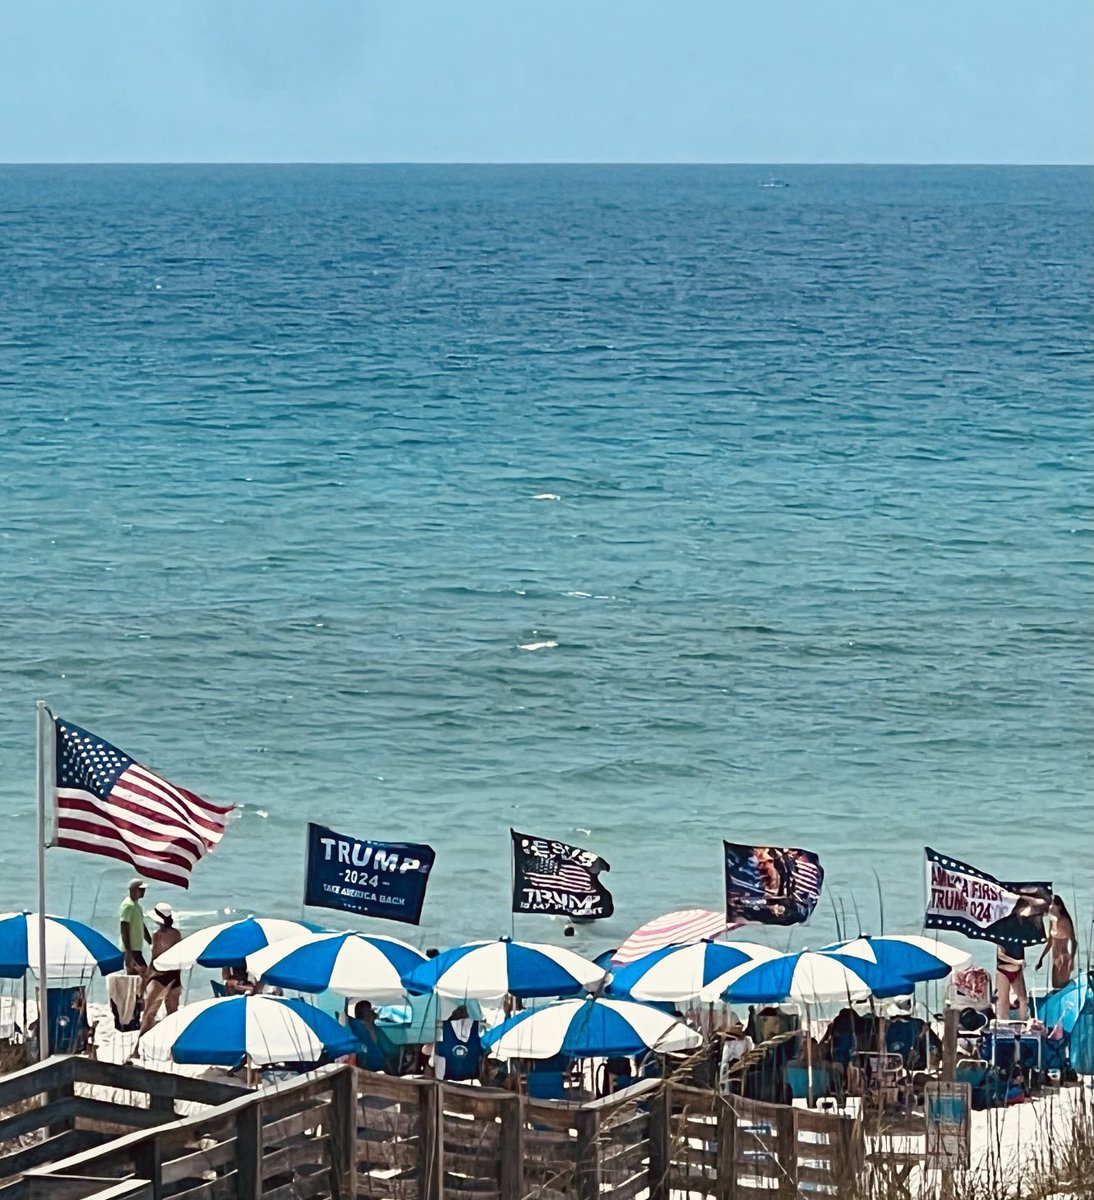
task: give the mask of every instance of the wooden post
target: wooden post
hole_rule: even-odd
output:
[[[164,1124],[168,1123],[176,1119],[174,1096],[161,1091],[148,1091],[150,1111],[160,1116]]]
[[[835,1131],[829,1135],[835,1144],[833,1167],[836,1178],[838,1195],[851,1194],[864,1166],[865,1136],[861,1122],[844,1117],[833,1117],[831,1128]]]
[[[941,1081],[953,1083],[956,1073],[957,1039],[959,1026],[960,1010],[949,1006],[944,1012],[943,1046],[942,1051]],[[940,1192],[941,1200],[954,1200],[954,1180],[952,1168],[943,1166],[940,1170]]]
[[[599,1200],[600,1186],[599,1110],[585,1108],[576,1110],[577,1140],[575,1154],[575,1193],[578,1200]]]
[[[263,1189],[263,1135],[262,1102],[256,1096],[252,1102],[239,1110],[236,1117],[236,1200],[261,1200]]]
[[[333,1118],[331,1131],[333,1180],[333,1196],[356,1200],[357,1194],[357,1181],[356,1177],[357,1159],[358,1103],[356,1069],[353,1065],[348,1065],[333,1079],[331,1101]]]
[[[45,1093],[43,1104],[47,1113],[53,1105],[58,1105],[67,1099],[72,1099],[75,1095],[75,1078],[74,1057],[58,1060],[65,1064],[65,1075],[63,1081]],[[75,1117],[68,1117],[50,1123],[47,1127],[47,1137],[53,1137],[75,1128]]]
[[[779,1106],[777,1110],[776,1126],[777,1153],[779,1169],[779,1195],[787,1200],[797,1200],[798,1194],[797,1112],[790,1106]]]
[[[737,1200],[737,1170],[736,1157],[737,1135],[737,1115],[732,1103],[732,1097],[723,1098],[718,1112],[717,1161],[715,1192],[716,1200]]]
[[[525,1195],[523,1162],[524,1156],[524,1097],[518,1093],[512,1093],[499,1100],[500,1116],[500,1196],[501,1200],[522,1200]]]
[[[443,1200],[444,1156],[443,1113],[443,1082],[429,1079],[420,1083],[419,1102],[419,1189],[421,1200]]]
[[[134,1172],[137,1177],[149,1181],[151,1200],[161,1200],[162,1192],[161,1167],[162,1163],[162,1153],[159,1138],[154,1134],[133,1148],[133,1162]]]
[[[944,1026],[942,1052],[941,1079],[945,1082],[953,1082],[955,1077],[958,1025],[959,1027],[960,1010],[953,1008],[947,1008],[944,1013]]]
[[[671,1140],[672,1094],[671,1084],[665,1083],[651,1101],[649,1117],[649,1200],[669,1200],[668,1174],[671,1160]]]

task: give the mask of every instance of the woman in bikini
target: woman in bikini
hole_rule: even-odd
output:
[[[1072,978],[1077,942],[1073,921],[1061,897],[1055,894],[1049,912],[1049,933],[1045,946],[1036,964],[1036,969],[1040,969],[1047,954],[1051,951],[1052,958],[1051,985],[1053,990],[1057,990],[1067,985]]]
[[[147,978],[144,1009],[138,1039],[152,1027],[162,1006],[169,1015],[177,1010],[181,993],[181,972],[176,970],[164,972],[155,969],[155,959],[181,940],[181,933],[174,924],[172,907],[166,903],[160,903],[153,908],[152,916],[158,926],[152,936],[152,967]]]
[[[996,983],[997,993],[996,1018],[1000,1021],[1009,1021],[1012,1002],[1017,1007],[1019,1020],[1025,1022],[1028,1018],[1028,997],[1024,976],[1025,958],[1023,945],[1016,943],[997,943],[996,970]]]

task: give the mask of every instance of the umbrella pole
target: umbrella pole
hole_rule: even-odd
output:
[[[805,1007],[806,1023],[806,1054],[807,1076],[807,1104],[811,1109],[814,1104],[814,1093],[812,1059],[812,1043],[810,1010],[807,1003]]]
[[[38,802],[37,827],[38,902],[38,1031],[39,1057],[42,1062],[50,1056],[50,1035],[47,1004],[48,975],[46,956],[46,898],[45,853],[47,842],[47,803],[48,777],[52,763],[52,756],[47,747],[47,731],[52,722],[46,703],[40,699],[37,703],[37,795]]]

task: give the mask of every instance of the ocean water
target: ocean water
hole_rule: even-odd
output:
[[[781,167],[788,189],[760,189],[764,167],[12,167],[0,169],[0,807],[0,906],[34,907],[34,701],[39,697],[178,782],[243,810],[219,849],[198,868],[189,894],[153,886],[196,926],[223,909],[289,915],[299,912],[307,819],[363,836],[429,841],[439,852],[418,939],[434,945],[510,932],[508,828],[576,841],[609,859],[618,914],[573,943],[597,951],[668,907],[721,904],[720,839],[815,848],[829,877],[813,926],[789,933],[792,945],[818,944],[842,927],[918,929],[925,843],[1009,878],[1052,878],[1089,921],[1092,887],[1091,197],[1086,169]],[[49,851],[50,907],[110,927],[129,870],[106,859]],[[561,922],[520,916],[517,935],[558,939]]]

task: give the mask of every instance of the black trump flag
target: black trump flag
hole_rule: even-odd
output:
[[[513,861],[513,912],[561,915],[577,919],[590,920],[610,917],[615,909],[611,893],[598,877],[610,869],[609,864],[601,857],[587,850],[558,841],[530,836],[511,830]]]

